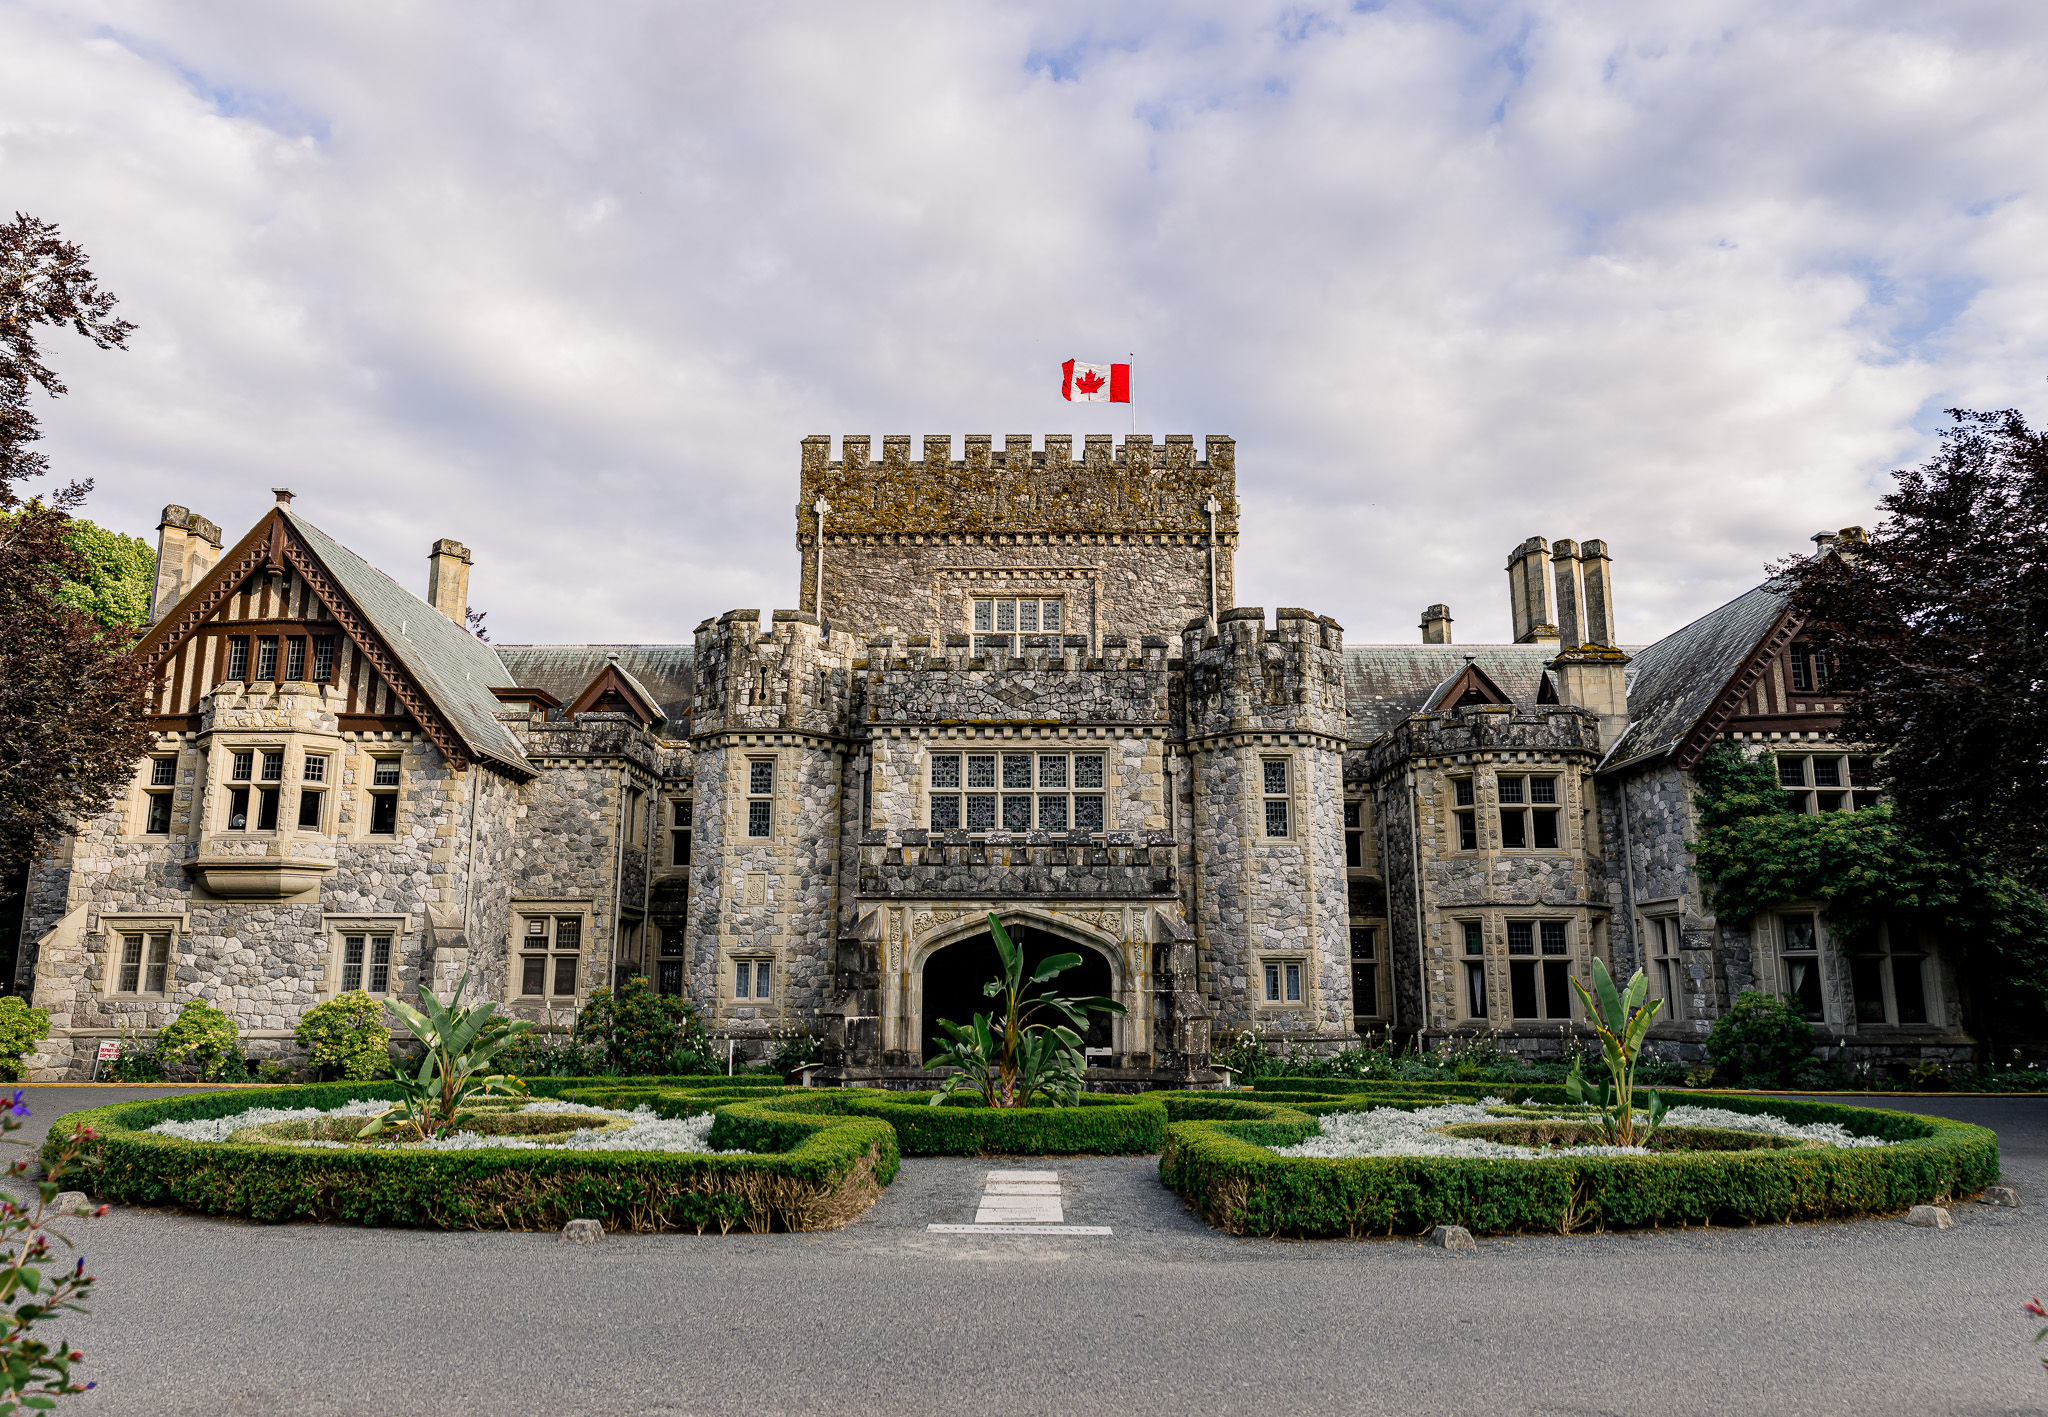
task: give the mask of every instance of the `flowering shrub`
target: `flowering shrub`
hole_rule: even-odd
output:
[[[617,989],[594,989],[576,1019],[573,1037],[578,1044],[594,1044],[602,1048],[605,1067],[621,1075],[640,1076],[712,1072],[714,1065],[709,1036],[693,1005],[679,996],[655,994],[643,976],[631,976]]]
[[[188,1062],[203,1080],[216,1082],[231,1072],[246,1073],[238,1049],[238,1027],[230,1016],[205,1000],[194,998],[183,1007],[177,1019],[161,1031],[157,1039],[156,1055],[160,1063]]]
[[[23,1081],[24,1068],[21,1060],[34,1049],[35,1043],[48,1036],[50,1029],[49,1010],[31,1007],[18,996],[0,996],[0,1072],[8,1080]]]
[[[74,1382],[70,1366],[85,1356],[62,1342],[53,1346],[33,1336],[35,1325],[61,1310],[86,1313],[83,1303],[95,1280],[85,1273],[82,1256],[69,1268],[47,1273],[53,1255],[49,1241],[53,1235],[68,1247],[71,1241],[47,1226],[60,1185],[54,1178],[38,1183],[38,1198],[32,1209],[12,1200],[0,1201],[0,1306],[12,1305],[11,1313],[0,1307],[0,1417],[12,1417],[24,1408],[49,1409],[57,1396],[83,1393],[96,1384]],[[54,1177],[97,1136],[90,1127],[75,1126],[69,1139],[51,1138],[47,1176]],[[11,1135],[31,1113],[18,1089],[0,1116],[0,1128]],[[4,1174],[10,1179],[23,1179],[30,1163],[25,1158],[10,1165]],[[93,1216],[107,1213],[103,1205]]]
[[[296,1041],[308,1051],[310,1063],[319,1075],[337,1075],[348,1080],[368,1080],[390,1071],[390,1029],[384,1024],[381,1006],[362,990],[348,991],[305,1012],[295,1030]]]

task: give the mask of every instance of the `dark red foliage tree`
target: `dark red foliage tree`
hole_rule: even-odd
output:
[[[1896,473],[1898,487],[1879,504],[1886,516],[1864,545],[1788,567],[1796,579],[1795,604],[1806,613],[1809,635],[1833,652],[1848,709],[1845,735],[1887,749],[1882,769],[1904,825],[1960,859],[1984,861],[2037,888],[2048,886],[2048,438],[2031,430],[2017,411],[1950,411],[1954,422],[1927,463]]]
[[[47,472],[47,459],[30,447],[41,435],[29,401],[33,385],[52,397],[66,392],[37,344],[42,328],[69,325],[100,349],[123,347],[132,326],[111,316],[116,297],[99,288],[81,250],[49,224],[20,214],[0,226],[0,508],[20,510],[0,524],[0,865],[12,865],[104,809],[127,784],[147,743],[145,727],[149,674],[128,652],[133,634],[108,628],[59,597],[63,583],[86,578],[86,560],[66,541],[71,511],[81,504],[91,484],[73,483],[43,499],[24,501],[15,483]]]

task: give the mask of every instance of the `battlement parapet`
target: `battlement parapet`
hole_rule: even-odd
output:
[[[1054,721],[1082,724],[1160,725],[1169,722],[1171,674],[1162,641],[1133,654],[1127,649],[1100,657],[1087,657],[1084,646],[1028,646],[1021,657],[974,657],[962,646],[948,646],[944,652],[913,645],[899,658],[889,646],[871,646],[862,678],[866,723],[875,725]]]
[[[1213,498],[1219,505],[1214,527],[1219,537],[1234,541],[1237,530],[1234,438],[1209,434],[1198,460],[1192,435],[1130,435],[1119,443],[1110,435],[1087,435],[1077,459],[1072,435],[1046,435],[1037,449],[1032,435],[1006,435],[999,450],[992,435],[965,435],[963,457],[954,459],[952,434],[924,436],[921,459],[912,460],[910,436],[885,436],[878,461],[869,435],[845,435],[840,459],[831,459],[831,437],[817,434],[803,439],[800,497],[796,507],[799,544],[816,540],[818,499],[830,505],[824,528],[828,542],[836,537],[922,533],[1078,534],[1107,533],[1204,535],[1211,527],[1205,505]]]
[[[1348,711],[1344,692],[1342,627],[1333,619],[1291,606],[1277,611],[1275,627],[1267,630],[1262,607],[1235,607],[1221,613],[1213,625],[1205,618],[1191,623],[1183,633],[1188,732],[1196,736],[1235,731],[1309,731],[1343,737],[1348,732]]]
[[[525,719],[511,725],[530,759],[543,760],[622,758],[650,772],[657,772],[664,756],[656,741],[633,716],[622,713],[584,713],[571,720]]]
[[[1545,704],[1527,706],[1487,705],[1416,714],[1404,720],[1366,752],[1365,775],[1373,779],[1402,770],[1415,760],[1448,758],[1475,761],[1498,754],[1565,754],[1596,761],[1603,751],[1600,714],[1578,706]]]
[[[770,632],[761,633],[758,609],[731,610],[696,627],[695,668],[691,736],[734,731],[798,731],[828,735],[843,732],[852,715],[856,694],[852,666],[858,650],[853,635],[825,624],[812,612],[785,610],[772,611]]]

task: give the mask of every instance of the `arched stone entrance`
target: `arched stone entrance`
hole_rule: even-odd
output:
[[[1000,958],[992,934],[983,931],[933,950],[922,966],[920,1040],[923,1058],[933,1057],[940,1042],[936,1022],[943,1018],[963,1025],[976,1013],[993,1013],[999,1002],[983,993],[984,985],[1000,976]],[[1051,987],[1068,996],[1100,995],[1118,997],[1109,957],[1087,944],[1025,924],[1006,922],[1007,933],[1025,953],[1027,978],[1047,956],[1062,953],[1080,954],[1082,964],[1058,976]],[[1115,1026],[1112,1016],[1096,1015],[1084,1037],[1084,1047],[1114,1048]]]

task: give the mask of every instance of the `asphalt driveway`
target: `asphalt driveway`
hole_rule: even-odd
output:
[[[924,1412],[1854,1413],[2011,1413],[2048,1411],[2048,1378],[2021,1303],[2048,1283],[2048,1099],[1871,1098],[1871,1103],[1974,1121],[2000,1132],[2006,1177],[2026,1202],[2018,1211],[1964,1204],[1946,1233],[1891,1222],[1481,1240],[1479,1254],[1449,1254],[1412,1241],[1282,1242],[1233,1239],[1210,1230],[1159,1185],[1151,1158],[1081,1158],[1015,1163],[1057,1170],[1066,1222],[1111,1229],[1109,1237],[938,1235],[928,1225],[971,1223],[991,1161],[913,1159],[868,1216],[838,1233],[770,1236],[615,1236],[596,1246],[562,1246],[553,1235],[461,1234],[253,1224],[126,1208],[75,1230],[101,1288],[93,1315],[61,1324],[101,1388],[63,1409],[74,1414]],[[152,1090],[32,1088],[31,1140],[59,1113]]]

